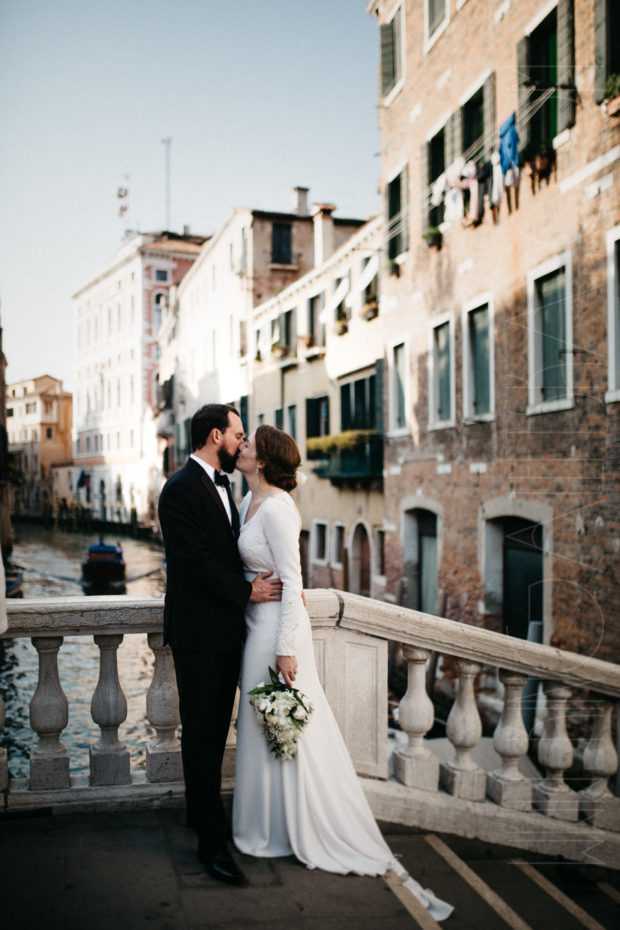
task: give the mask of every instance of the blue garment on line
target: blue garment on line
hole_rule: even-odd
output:
[[[516,113],[513,112],[509,118],[500,126],[499,133],[499,152],[502,171],[504,175],[512,165],[519,167],[519,157],[518,148],[519,138],[516,126]]]

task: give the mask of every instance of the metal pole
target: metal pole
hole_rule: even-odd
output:
[[[170,212],[170,146],[172,141],[172,137],[167,137],[162,140],[162,144],[164,144],[166,149],[165,170],[166,192],[166,230],[170,230],[171,225]]]

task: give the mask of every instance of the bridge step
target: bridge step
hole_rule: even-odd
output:
[[[390,846],[416,881],[453,905],[456,910],[444,924],[436,925],[427,914],[421,916],[415,902],[410,907],[401,890],[392,887],[416,924],[424,930],[433,930],[434,926],[442,926],[448,930],[504,930],[508,926],[517,930],[615,930],[620,924],[620,873],[603,867],[563,861],[557,858],[543,857],[510,848],[452,836],[406,832],[391,835],[389,827],[385,832]]]

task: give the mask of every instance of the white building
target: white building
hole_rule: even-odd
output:
[[[156,432],[153,417],[157,408],[159,349],[156,338],[171,289],[180,283],[198,256],[206,237],[166,232],[137,235],[126,241],[108,266],[74,294],[75,369],[76,379],[73,427],[75,464],[79,470],[78,488],[79,504],[90,507],[94,516],[113,522],[151,522],[155,517],[157,499],[161,483],[160,461],[157,452]]]

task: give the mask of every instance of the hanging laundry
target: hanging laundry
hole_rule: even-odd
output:
[[[477,223],[478,211],[478,190],[477,169],[474,161],[468,161],[464,167],[462,173],[465,182],[465,186],[469,193],[469,209],[464,221],[466,225],[472,225]]]
[[[433,183],[431,187],[431,205],[435,207],[440,206],[443,201],[446,188],[446,176],[443,172]]]
[[[518,150],[519,138],[516,127],[516,113],[513,112],[509,118],[500,126],[499,133],[499,153],[502,170],[505,175],[512,164],[517,167],[519,166],[519,154]]]
[[[460,154],[446,170],[445,175],[448,186],[452,188],[458,188],[462,189],[467,185],[462,181],[461,177],[465,164],[465,160]]]
[[[501,201],[504,183],[504,181],[499,152],[495,151],[491,154],[492,176],[492,180],[490,200],[491,206],[497,206]]]
[[[463,218],[464,212],[464,207],[463,194],[461,189],[454,187],[450,187],[445,196],[445,202],[444,223],[460,222]]]
[[[483,220],[485,205],[485,197],[489,198],[489,205],[490,200],[492,181],[492,166],[490,161],[481,163],[478,167],[477,175],[478,185],[478,200],[477,221],[479,224]]]

